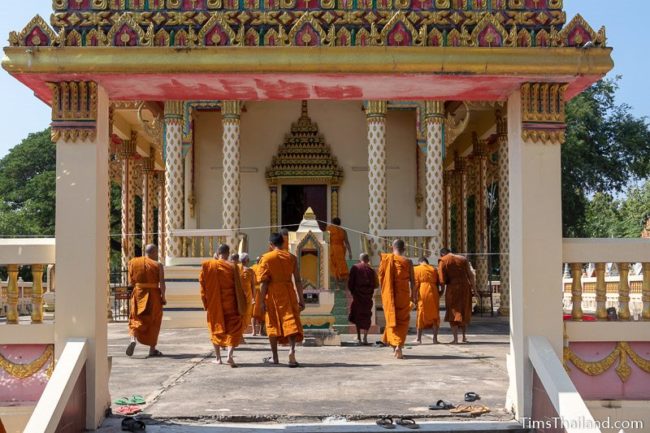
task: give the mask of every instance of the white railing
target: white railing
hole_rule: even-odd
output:
[[[433,230],[413,229],[393,229],[389,230],[382,230],[378,232],[378,243],[380,248],[380,252],[390,252],[392,243],[395,239],[400,239],[404,241],[406,246],[405,256],[412,259],[416,259],[423,256],[428,257],[432,254],[436,255],[438,253],[429,251],[429,244],[430,240],[435,234]],[[367,235],[361,235],[361,249],[365,252],[369,252],[369,248],[370,242],[373,238]]]
[[[571,317],[574,321],[583,321],[585,310],[594,311],[596,320],[621,320],[625,321],[633,319],[650,320],[650,241],[646,239],[565,239],[563,243],[563,260],[570,268],[570,278],[564,279],[565,309],[570,309]],[[631,264],[641,264],[641,275],[629,277]],[[618,276],[606,276],[607,264],[615,263]],[[586,268],[592,268],[596,271],[594,278],[585,274]]]
[[[83,339],[67,341],[52,375],[27,424],[24,433],[55,433],[65,409],[71,397],[87,359],[87,341]]]
[[[181,229],[177,230],[172,230],[171,235],[173,237],[179,238],[181,242],[181,257],[178,259],[204,259],[212,257],[217,250],[220,244],[225,243],[228,237],[234,235],[239,239],[239,250],[245,251],[247,242],[247,234],[235,231],[237,230],[215,229]]]
[[[44,319],[44,298],[50,298],[51,304],[53,297],[46,294],[44,290],[48,285],[43,283],[43,274],[48,273],[48,281],[51,281],[51,266],[55,261],[55,239],[0,239],[0,265],[6,268],[8,276],[7,282],[0,285],[0,317],[6,317],[6,323],[10,325],[18,324],[21,316],[30,315],[32,324],[41,324]],[[31,268],[33,283],[26,283],[19,279],[19,272],[24,265]]]
[[[597,426],[595,420],[567,373],[562,363],[547,338],[538,336],[530,336],[528,342],[528,356],[535,371],[555,411],[557,419],[566,421],[563,432],[570,433],[602,433],[599,428],[588,426]],[[550,413],[539,419],[524,420],[524,428],[530,428],[543,430],[544,422],[548,422]],[[539,427],[535,423],[540,423]]]

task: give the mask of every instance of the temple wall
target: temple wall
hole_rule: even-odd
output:
[[[300,102],[296,101],[284,102],[247,102],[241,120],[241,227],[267,227],[270,221],[270,199],[264,172],[292,124],[300,116]],[[344,226],[360,231],[368,231],[368,190],[366,118],[359,102],[309,101],[309,116],[318,124],[321,132],[344,171],[344,178],[339,195],[340,215]],[[415,202],[416,186],[416,136],[414,111],[390,111],[387,116],[388,214],[388,229],[415,229],[423,227],[423,219],[416,216]],[[198,112],[195,118],[197,228],[218,228],[222,225],[221,207],[222,181],[222,139],[221,114],[214,112]],[[251,254],[256,255],[266,249],[268,229],[248,230]],[[354,255],[360,251],[358,234],[348,232]],[[318,215],[318,219],[330,219],[326,216]]]

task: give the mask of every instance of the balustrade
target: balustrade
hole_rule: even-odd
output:
[[[194,259],[203,259],[212,257],[218,249],[219,245],[225,244],[229,236],[233,234],[239,239],[239,246],[238,250],[245,251],[247,242],[247,235],[244,233],[240,233],[229,230],[207,230],[197,229],[195,230],[189,229],[187,230],[176,230],[172,232],[172,237],[180,239],[181,251],[181,258]]]

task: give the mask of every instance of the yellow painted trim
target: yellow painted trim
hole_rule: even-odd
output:
[[[226,47],[214,48],[132,47],[6,47],[2,67],[12,74],[31,73],[102,73],[106,74],[121,73],[360,73],[392,74],[397,73],[439,74],[523,75],[539,76],[544,75],[574,76],[581,75],[604,75],[614,67],[610,48],[577,49],[573,48],[485,48],[463,47],[396,47],[369,46],[365,47]]]

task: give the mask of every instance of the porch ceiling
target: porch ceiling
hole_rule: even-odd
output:
[[[548,81],[569,83],[567,95],[572,98],[613,68],[610,49],[547,48],[542,50],[533,48],[409,47],[264,47],[186,48],[150,47],[137,48],[95,47],[8,47],[2,62],[2,67],[34,91],[37,96],[49,104],[51,97],[47,82],[71,80],[95,80],[104,87],[112,100],[176,100],[180,99],[223,100],[288,100],[311,99],[350,100],[376,99],[399,100],[435,99],[450,100],[504,100],[525,81]]]

